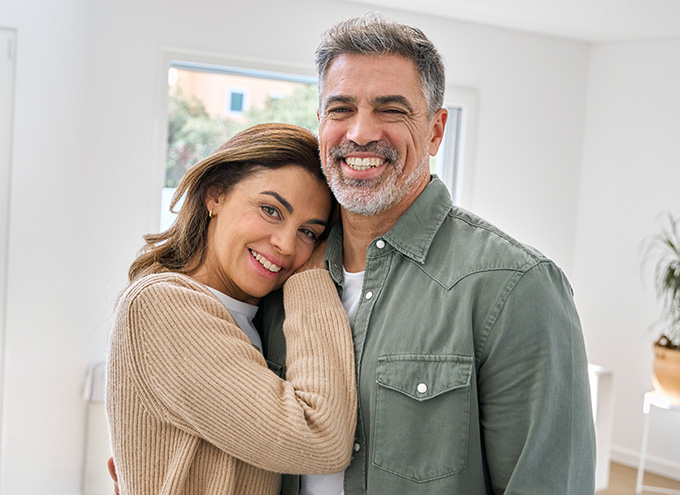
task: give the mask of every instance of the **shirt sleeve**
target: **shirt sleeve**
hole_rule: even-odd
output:
[[[268,369],[264,359],[235,324],[222,304],[212,296],[195,288],[173,283],[159,283],[148,286],[128,301],[127,320],[129,357],[144,404],[154,416],[213,444],[230,455],[263,469],[278,472],[328,473],[340,471],[349,463],[356,419],[356,401],[353,347],[348,322],[331,279],[326,270],[311,270],[291,277],[284,286],[286,317],[284,329],[289,345],[287,381],[282,380]]]
[[[490,321],[488,337],[484,346],[478,377],[481,429],[494,494],[554,495],[594,493],[595,442],[585,349],[580,326],[569,285],[561,271],[550,262],[542,262],[515,280],[507,298],[497,310],[497,317]]]

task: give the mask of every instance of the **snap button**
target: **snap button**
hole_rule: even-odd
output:
[[[354,443],[353,450],[356,452],[358,452],[360,449],[361,448],[359,443]]]
[[[373,296],[373,292],[369,291],[365,294],[365,298],[368,300],[370,300]]]
[[[427,392],[428,388],[426,384],[425,383],[421,383],[417,385],[417,389],[418,393],[423,394]]]
[[[382,249],[384,248],[386,244],[384,240],[381,239],[376,242],[376,246],[378,249]]]

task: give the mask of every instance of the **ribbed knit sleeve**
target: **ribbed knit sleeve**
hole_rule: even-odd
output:
[[[286,318],[284,329],[288,346],[287,380],[283,380],[269,370],[263,357],[236,325],[224,306],[203,287],[187,277],[175,274],[152,275],[133,285],[126,293],[119,307],[116,330],[118,357],[125,361],[125,369],[134,384],[134,394],[128,400],[140,402],[151,417],[174,426],[178,430],[203,439],[227,454],[256,467],[269,471],[295,473],[327,473],[341,471],[349,461],[355,426],[356,400],[353,346],[348,322],[331,279],[325,270],[315,269],[290,277],[284,288]],[[145,434],[131,424],[129,433]]]

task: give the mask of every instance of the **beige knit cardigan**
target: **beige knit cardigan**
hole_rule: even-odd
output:
[[[347,319],[327,270],[315,269],[292,276],[284,286],[285,323],[284,328],[287,344],[287,381],[268,370],[266,361],[236,324],[222,303],[204,286],[186,276],[174,273],[154,274],[141,279],[128,287],[117,307],[108,360],[106,406],[121,495],[277,494],[281,485],[280,472],[318,474],[343,471],[350,459],[356,419],[356,394],[352,338]]]

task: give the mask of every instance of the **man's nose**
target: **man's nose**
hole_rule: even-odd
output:
[[[370,111],[358,111],[350,121],[346,136],[348,140],[353,142],[360,146],[364,146],[372,142],[376,142],[381,140],[383,131],[381,123],[374,113]]]

